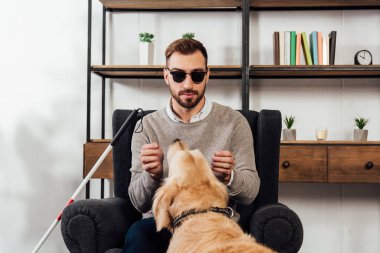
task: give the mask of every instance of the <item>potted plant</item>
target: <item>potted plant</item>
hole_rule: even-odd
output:
[[[295,121],[295,117],[293,116],[285,116],[285,118],[283,121],[286,127],[286,129],[283,129],[283,140],[286,141],[296,140],[296,129],[292,129],[293,124],[294,126]]]
[[[354,118],[355,123],[358,128],[359,129],[354,129],[354,140],[357,141],[366,141],[368,136],[368,130],[364,129],[363,128],[368,124],[369,120],[362,117],[357,117],[359,118]]]
[[[186,33],[182,35],[182,38],[185,39],[192,39],[196,36],[195,35],[194,33]]]
[[[150,33],[146,32],[139,34],[140,45],[139,46],[140,60],[140,64],[143,65],[153,65],[154,53],[154,45],[153,41],[154,35]]]

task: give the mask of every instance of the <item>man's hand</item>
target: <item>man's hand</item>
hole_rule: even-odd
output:
[[[214,153],[214,154],[211,165],[214,175],[223,182],[223,183],[228,184],[231,178],[231,174],[233,169],[235,165],[235,161],[234,156],[231,151],[218,151]]]
[[[150,174],[153,179],[158,180],[160,179],[163,173],[163,157],[164,157],[162,149],[159,147],[158,143],[154,142],[152,143],[143,145],[141,151],[141,155],[140,157],[142,165],[142,168]]]

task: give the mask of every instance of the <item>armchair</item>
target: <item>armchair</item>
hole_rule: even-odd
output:
[[[257,197],[251,205],[238,205],[237,209],[241,216],[239,223],[245,232],[252,234],[258,242],[262,243],[279,252],[298,252],[302,244],[303,238],[303,229],[302,224],[296,213],[284,205],[278,202],[278,172],[281,123],[281,112],[272,110],[263,110],[259,113],[254,111],[243,110],[239,111],[245,116],[251,127],[254,139],[254,145],[256,165],[261,181],[260,189]],[[73,203],[64,209],[61,222],[61,230],[63,238],[70,252],[94,253],[98,252],[117,253],[123,247],[124,237],[129,227],[136,221],[141,218],[141,214],[131,204],[128,193],[128,187],[130,180],[131,153],[130,144],[135,125],[139,118],[153,111],[146,111],[139,115],[128,128],[113,149],[114,183],[114,190],[115,198],[82,200]],[[114,135],[121,126],[131,111],[127,110],[116,110],[113,115],[112,127]]]

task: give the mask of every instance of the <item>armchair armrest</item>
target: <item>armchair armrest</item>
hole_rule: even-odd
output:
[[[95,199],[81,200],[73,203],[65,208],[62,214],[61,227],[61,232],[65,242],[70,252],[87,253],[102,252],[112,248],[122,247],[124,240],[125,233],[131,225],[134,222],[139,218],[139,214],[132,206],[129,200],[121,198],[109,198],[107,199]]]
[[[274,203],[263,206],[257,209],[253,215],[250,222],[251,229],[250,231],[257,241],[279,252],[285,252],[289,253],[298,252],[302,244],[303,238],[303,226],[297,214],[285,205],[278,203]]]

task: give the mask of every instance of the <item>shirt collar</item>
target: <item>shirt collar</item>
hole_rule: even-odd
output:
[[[189,123],[192,123],[197,122],[207,117],[208,115],[211,111],[212,107],[212,103],[205,98],[205,103],[201,110],[195,115],[191,118]],[[180,123],[186,123],[182,120],[173,112],[171,104],[171,99],[172,99],[171,97],[168,104],[166,107],[166,112],[170,119],[175,122]]]

